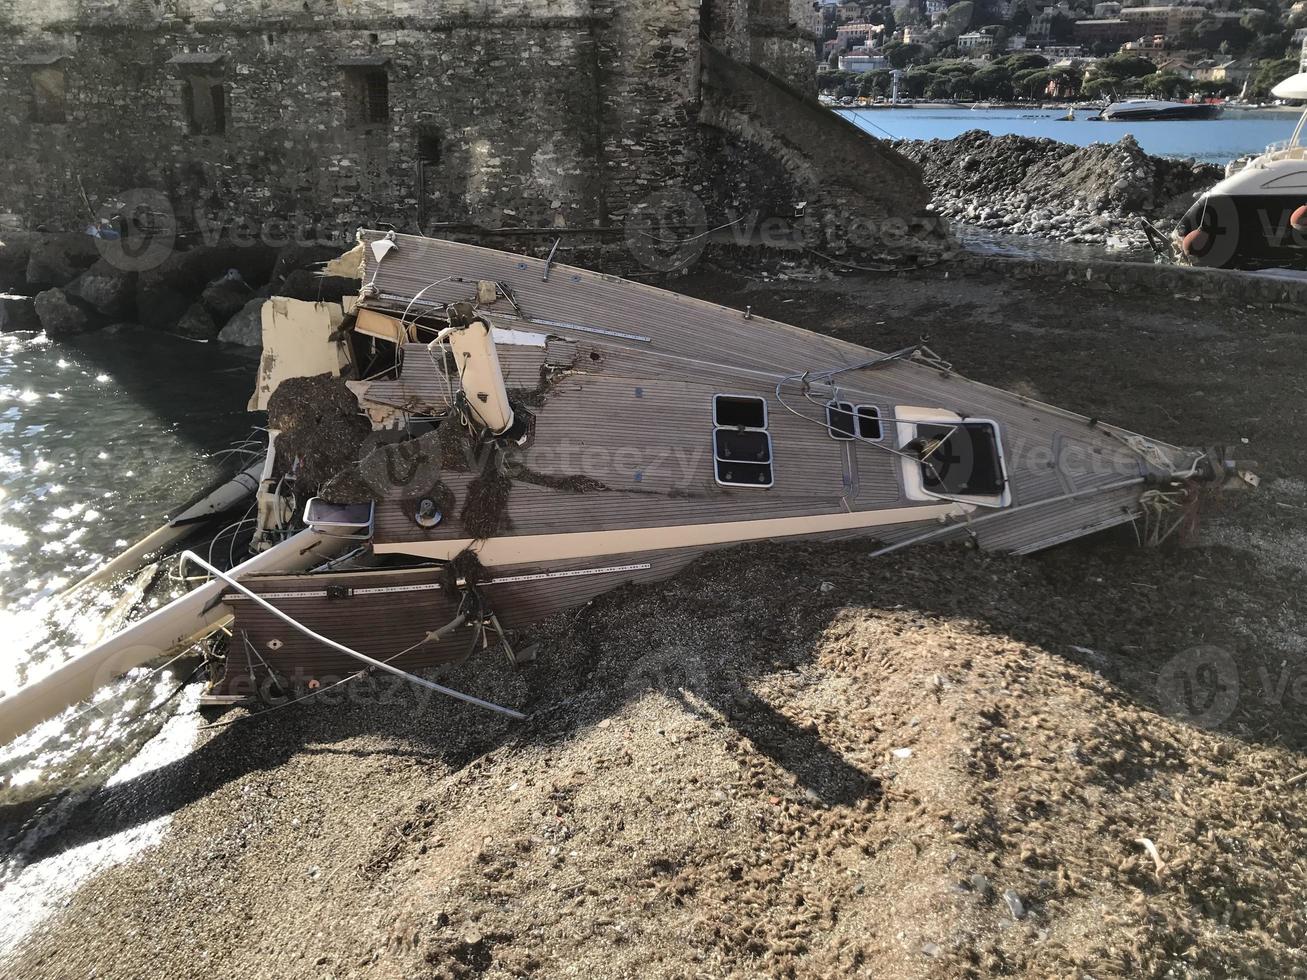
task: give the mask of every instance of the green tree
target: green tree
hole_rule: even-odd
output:
[[[1120,80],[1111,78],[1094,78],[1084,83],[1081,89],[1081,96],[1088,100],[1095,101],[1112,98],[1117,94]]]
[[[1043,95],[1049,83],[1053,78],[1053,73],[1047,69],[1036,69],[1017,73],[1013,78],[1013,86],[1017,93],[1029,98],[1037,98]]]
[[[1121,79],[1141,78],[1154,73],[1156,69],[1155,65],[1147,59],[1129,54],[1120,54],[1104,59],[1094,66],[1094,77],[1105,77]]]
[[[977,97],[989,99],[1009,99],[1013,96],[1012,73],[1007,66],[999,64],[991,64],[975,72],[970,78],[970,83]]]
[[[947,36],[954,38],[968,31],[972,25],[975,14],[975,6],[972,0],[960,0],[962,1],[949,7],[940,27]]]
[[[937,76],[927,85],[924,93],[927,98],[934,99],[944,99],[950,97],[951,93],[952,87],[948,79]]]
[[[1264,10],[1254,9],[1245,12],[1239,21],[1241,27],[1253,35],[1264,35],[1279,31],[1280,27],[1279,17]]]
[[[1049,67],[1049,62],[1045,57],[1031,53],[1015,53],[994,60],[994,64],[1003,65],[1009,68],[1012,73],[1030,70],[1043,69]]]
[[[907,71],[904,77],[905,90],[907,95],[916,98],[924,96],[928,87],[940,78],[937,74],[922,67],[916,66]]]
[[[901,42],[890,42],[883,47],[882,51],[894,68],[902,69],[918,62],[925,54],[924,48],[917,44],[905,44]]]
[[[1212,98],[1233,96],[1238,93],[1239,87],[1231,82],[1203,81],[1194,84],[1194,91],[1205,98]]]
[[[1298,63],[1296,59],[1267,59],[1259,62],[1253,74],[1250,78],[1249,94],[1258,98],[1266,98],[1270,96],[1271,89],[1280,82],[1297,72],[1298,68]]]
[[[1141,81],[1141,87],[1148,94],[1161,99],[1176,99],[1188,91],[1192,83],[1175,72],[1163,71],[1144,77]]]

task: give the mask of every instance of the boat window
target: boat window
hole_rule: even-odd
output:
[[[748,396],[720,395],[714,397],[714,423],[715,427],[758,429],[766,429],[767,424],[766,404],[764,398]]]
[[[869,405],[859,405],[856,410],[857,434],[860,439],[876,441],[882,439],[882,429],[879,411],[877,407]]]
[[[714,462],[716,483],[725,486],[767,489],[773,485],[772,448],[771,437],[766,429],[767,417],[765,399],[751,396],[716,395],[714,401]]]
[[[990,423],[960,422],[955,424],[943,423],[918,423],[912,447],[919,455],[923,488],[929,492],[953,496],[994,496],[1003,494],[1005,483],[996,427]]]
[[[831,436],[839,440],[850,440],[854,438],[855,430],[854,406],[850,403],[833,401],[827,404],[827,426]]]

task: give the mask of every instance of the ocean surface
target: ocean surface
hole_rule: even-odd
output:
[[[132,609],[161,604],[175,589],[164,576],[148,589],[146,575],[125,583],[63,594],[83,575],[163,523],[169,513],[228,468],[223,450],[248,435],[257,417],[244,412],[257,365],[252,354],[136,328],[117,328],[58,342],[31,333],[0,334],[0,637],[0,693],[41,677],[132,617]],[[141,669],[101,690],[92,705],[74,708],[0,749],[0,902],[16,912],[0,921],[0,974],[4,954],[89,874],[148,845],[162,833],[164,819],[29,863],[27,853],[60,830],[95,784],[120,780],[185,752],[196,732],[195,687],[177,690],[185,675]],[[168,712],[150,709],[173,694]]]
[[[1299,116],[1293,112],[1273,110],[1228,110],[1216,120],[1127,122],[1091,122],[1096,110],[1077,110],[1074,121],[1066,121],[1066,110],[1012,109],[992,109],[945,106],[937,108],[913,107],[900,108],[836,110],[859,126],[880,138],[923,140],[953,138],[968,130],[981,129],[997,135],[1011,134],[1050,138],[1083,147],[1095,142],[1115,142],[1130,133],[1147,153],[1159,156],[1185,158],[1222,165],[1241,156],[1261,152],[1268,144],[1289,139]]]

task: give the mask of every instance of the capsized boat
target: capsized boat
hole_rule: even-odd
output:
[[[1241,166],[1231,165],[1226,177],[1197,198],[1178,223],[1171,237],[1172,251],[1180,261],[1197,266],[1220,268],[1307,268],[1307,149],[1301,141],[1307,120],[1307,111],[1303,112],[1289,140],[1274,144]],[[1279,99],[1307,99],[1307,73],[1299,73],[1278,84],[1272,91]]]
[[[1182,121],[1215,119],[1221,115],[1221,105],[1213,103],[1190,103],[1151,99],[1132,99],[1111,103],[1092,119],[1098,121],[1128,122],[1141,121]]]
[[[967,379],[923,344],[887,353],[652,287],[539,259],[392,232],[364,231],[347,259],[361,282],[358,295],[341,305],[273,298],[264,309],[264,360],[252,406],[268,412],[269,442],[250,560],[226,570],[188,553],[188,569],[213,576],[195,591],[0,702],[0,739],[6,740],[75,702],[117,674],[218,634],[230,638],[207,648],[211,703],[259,697],[282,704],[380,669],[511,715],[520,713],[433,684],[413,672],[457,662],[491,648],[518,663],[517,630],[628,583],[663,580],[708,551],[752,541],[871,539],[884,552],[927,541],[964,540],[984,550],[1025,554],[1127,523],[1154,540],[1184,522],[1201,484],[1238,478],[1237,468],[1218,450],[1182,448]]]

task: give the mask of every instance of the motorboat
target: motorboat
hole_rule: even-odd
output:
[[[244,477],[257,504],[245,558],[230,568],[188,550],[180,556],[179,577],[195,589],[0,700],[0,743],[84,700],[121,673],[193,650],[203,661],[206,703],[286,706],[381,672],[519,719],[529,706],[502,706],[434,682],[423,673],[491,652],[523,663],[532,624],[622,586],[667,579],[707,552],[758,541],[867,540],[868,559],[909,546],[950,541],[997,553],[1028,554],[1126,524],[1154,542],[1190,520],[1205,485],[1252,480],[1219,449],[1178,446],[971,380],[923,343],[886,353],[755,315],[544,259],[388,231],[361,231],[355,249],[329,267],[356,277],[359,291],[338,305],[272,297],[263,308],[263,361],[251,406],[268,415],[267,437]],[[231,506],[226,491],[204,513]]]
[[[1221,105],[1213,103],[1191,103],[1149,99],[1134,99],[1111,103],[1092,119],[1099,121],[1128,122],[1141,121],[1181,121],[1217,119],[1221,114]]]
[[[1227,168],[1227,176],[1197,198],[1179,221],[1171,236],[1171,249],[1179,261],[1196,266],[1230,268],[1307,268],[1307,148],[1302,142],[1307,115],[1305,110],[1289,139],[1270,146],[1261,154]],[[1272,91],[1278,98],[1307,100],[1307,73],[1299,73],[1278,84]]]

